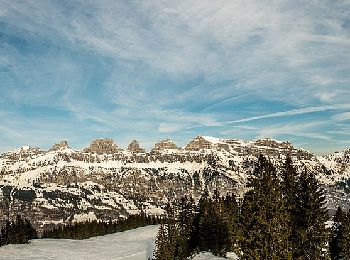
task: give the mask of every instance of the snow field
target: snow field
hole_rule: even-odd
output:
[[[158,230],[158,226],[148,226],[136,229],[83,240],[57,239],[38,239],[32,240],[30,244],[12,245],[7,245],[0,248],[0,260],[32,260],[36,259],[45,260],[77,260],[81,259],[88,260],[115,260],[119,259],[128,260],[147,260],[152,254],[154,247],[154,241]]]

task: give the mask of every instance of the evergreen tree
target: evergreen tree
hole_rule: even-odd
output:
[[[326,257],[323,251],[326,247],[327,237],[327,231],[325,225],[326,220],[329,218],[325,206],[325,197],[323,191],[320,187],[320,185],[314,175],[304,171],[299,177],[298,200],[295,218],[295,233],[297,244],[295,249],[293,252],[293,258],[298,259],[323,259]]]
[[[179,230],[178,253],[179,258],[186,258],[186,256],[190,255],[191,252],[190,237],[195,214],[195,203],[193,198],[188,199],[187,196],[184,197],[180,199],[179,209],[178,230]]]
[[[330,243],[330,252],[331,258],[335,260],[346,259],[350,259],[350,217],[349,212],[347,215],[341,208],[339,206],[334,217],[334,226],[332,232],[332,237]]]
[[[288,217],[284,202],[282,198],[282,194],[280,184],[276,175],[276,171],[272,164],[261,155],[260,156],[254,172],[254,177],[249,180],[248,187],[252,189],[245,194],[241,211],[241,219],[243,236],[241,242],[241,249],[243,253],[243,259],[291,259],[291,254],[288,247],[288,240],[290,232],[287,221]]]
[[[226,256],[226,254],[229,250],[231,248],[233,236],[233,227],[230,216],[230,211],[226,210],[226,206],[224,200],[224,198],[220,196],[218,192],[215,197],[214,195],[214,200],[211,200],[211,205],[210,203],[211,208],[212,220],[212,241],[210,249],[214,255],[222,256]]]
[[[288,251],[292,252],[296,250],[298,242],[296,232],[296,220],[297,214],[296,210],[298,205],[298,176],[296,170],[293,166],[291,157],[288,155],[284,164],[284,166],[281,172],[281,187],[284,204],[286,208],[287,214],[287,218],[286,220],[288,224],[290,231],[288,242]]]
[[[88,221],[79,223],[71,224],[71,223],[65,226],[59,226],[51,230],[46,230],[43,234],[42,238],[53,238],[76,239],[84,239],[96,236],[99,236],[116,232],[120,232],[148,225],[154,225],[159,223],[159,219],[155,217],[149,216],[143,213],[136,215],[131,215],[125,219],[121,219],[115,222],[110,221],[106,222]]]
[[[169,234],[167,233],[167,229],[166,224],[162,223],[160,226],[155,243],[156,247],[154,255],[156,259],[161,260],[167,260],[174,259],[174,253],[173,248],[169,239]]]
[[[182,255],[182,248],[178,247],[181,245],[180,238],[175,209],[169,204],[168,204],[166,208],[166,214],[165,223],[162,223],[157,236],[156,241],[156,249],[155,253],[156,259],[162,260],[179,259],[184,259],[179,257],[183,256]]]
[[[30,239],[38,238],[37,237],[36,230],[31,226],[30,222],[26,219],[23,220],[20,215],[17,215],[15,221],[11,221],[7,220],[4,226],[1,230],[0,237],[1,245],[12,244],[19,244],[28,243]]]
[[[223,215],[225,215],[228,219],[228,223],[230,227],[230,236],[229,240],[228,251],[233,251],[238,252],[239,248],[238,247],[239,225],[239,207],[234,194],[231,195],[227,194],[225,198],[223,200],[223,211],[224,211]]]

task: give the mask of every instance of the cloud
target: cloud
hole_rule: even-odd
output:
[[[237,123],[247,122],[262,119],[278,117],[301,115],[310,113],[321,112],[329,110],[333,110],[350,109],[350,105],[348,104],[341,104],[339,105],[331,105],[327,106],[311,107],[303,108],[299,109],[295,109],[287,111],[273,113],[264,115],[246,118],[241,119],[229,122],[227,122],[228,124]]]
[[[336,121],[345,121],[350,120],[350,112],[343,112],[345,113],[340,113],[333,116],[332,118]]]
[[[330,123],[340,117],[324,118],[342,110],[348,110],[350,71],[350,34],[345,22],[348,18],[349,3],[342,1],[311,1],[303,4],[293,1],[273,1],[269,3],[255,0],[220,1],[126,1],[38,1],[32,2],[0,1],[0,78],[0,99],[1,109],[14,113],[19,118],[28,118],[28,124],[35,128],[34,123],[43,126],[42,134],[49,136],[52,129],[43,124],[47,118],[59,118],[67,129],[73,129],[77,123],[80,128],[92,131],[91,135],[112,133],[123,138],[136,135],[146,138],[145,142],[161,137],[166,133],[172,133],[179,139],[203,133],[229,133],[231,125],[249,123],[252,129],[235,129],[258,134],[259,122],[288,117],[293,121],[305,114],[319,116]],[[42,124],[33,119],[39,112],[43,114]],[[36,135],[35,131],[25,134],[23,141],[31,135]],[[22,125],[18,122],[13,124],[13,129]],[[320,136],[327,135],[320,129]],[[49,112],[44,112],[42,108],[48,108]]]
[[[258,134],[259,138],[270,137],[286,136],[288,135],[300,137],[305,137],[309,138],[330,141],[335,141],[331,136],[325,133],[321,133],[315,129],[322,127],[327,122],[319,122],[317,121],[315,122],[305,123],[307,122],[299,123],[277,124],[275,124],[267,127],[263,127],[258,130]]]

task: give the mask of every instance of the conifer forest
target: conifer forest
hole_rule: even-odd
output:
[[[325,206],[325,198],[324,193],[314,175],[309,173],[305,170],[299,173],[293,167],[291,158],[287,156],[282,170],[278,171],[268,159],[261,155],[255,166],[254,172],[249,180],[248,190],[241,199],[232,194],[221,195],[217,190],[210,194],[205,191],[197,202],[191,197],[186,196],[166,206],[165,215],[161,218],[145,214],[131,215],[127,218],[114,222],[87,221],[58,227],[44,231],[40,238],[73,239],[81,239],[124,231],[149,225],[160,225],[155,242],[154,259],[160,260],[181,259],[189,259],[200,252],[207,251],[217,256],[225,257],[228,252],[233,252],[241,259],[332,259],[336,260],[345,259],[350,259],[350,213],[339,207],[334,216],[330,216]],[[28,243],[32,239],[38,238],[37,233],[28,220],[18,215],[14,221],[7,221],[1,230],[0,237],[0,245]]]
[[[186,259],[202,251],[209,251],[218,256],[226,256],[227,252],[234,252],[242,259],[337,259],[350,259],[350,213],[346,212],[339,207],[334,217],[330,217],[325,206],[325,199],[323,191],[314,176],[306,171],[298,174],[292,164],[291,159],[287,157],[282,171],[278,172],[269,160],[264,157],[260,156],[253,175],[249,182],[249,191],[239,200],[233,193],[221,197],[217,191],[211,195],[204,193],[197,204],[190,198],[185,197],[173,205],[168,205],[166,217],[160,226],[156,241],[155,259]]]

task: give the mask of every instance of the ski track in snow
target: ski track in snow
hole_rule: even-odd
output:
[[[0,260],[31,260],[35,259],[46,260],[73,260],[77,259],[92,260],[110,260],[114,259],[137,260],[144,260],[151,256],[153,251],[155,238],[158,230],[158,226],[148,226],[136,229],[83,240],[57,239],[40,239],[32,240],[30,244],[12,245],[7,245],[0,248]]]

